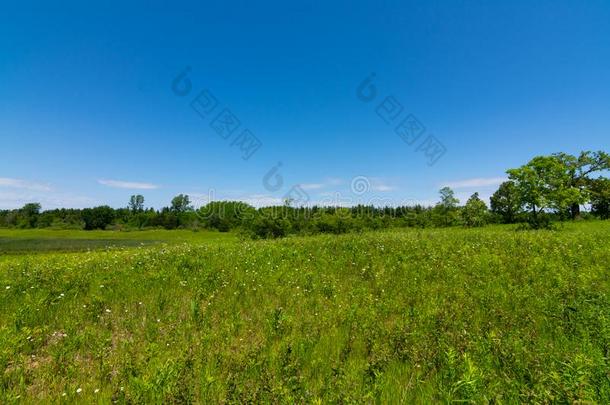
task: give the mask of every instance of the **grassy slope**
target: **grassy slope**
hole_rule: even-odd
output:
[[[502,227],[477,230],[403,230],[335,237],[290,238],[282,241],[193,243],[116,251],[67,254],[8,256],[0,260],[0,403],[18,400],[150,401],[360,401],[501,400],[505,402],[535,402],[587,400],[610,402],[609,356],[610,344],[610,223],[588,223],[569,226],[559,232],[516,232]]]

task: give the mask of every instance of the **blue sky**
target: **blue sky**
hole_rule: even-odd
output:
[[[463,201],[475,190],[487,198],[510,169],[539,154],[607,149],[610,144],[610,3],[606,1],[538,1],[484,2],[464,1],[224,2],[114,4],[13,2],[3,4],[0,16],[0,208],[12,208],[37,200],[45,207],[125,206],[131,194],[143,193],[147,206],[162,207],[177,193],[188,193],[198,205],[212,199],[241,199],[257,205],[279,202],[289,193],[328,204],[434,202],[441,185],[451,185]],[[231,133],[217,133],[212,122],[226,107],[241,124]],[[411,114],[426,131],[411,132],[410,145],[394,131]],[[190,105],[204,90],[214,97],[216,107],[202,117]],[[367,102],[358,96],[358,86],[374,72],[375,97]],[[175,78],[189,66],[190,91],[176,94],[172,86]],[[253,137],[262,145],[246,160],[240,142]],[[425,154],[433,140],[436,153]],[[269,173],[280,162],[280,171]]]

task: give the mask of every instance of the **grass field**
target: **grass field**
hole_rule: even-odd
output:
[[[571,224],[558,231],[517,231],[503,226],[480,229],[395,230],[355,235],[290,238],[275,241],[245,242],[228,235],[179,234],[156,232],[129,235],[128,240],[171,241],[148,246],[73,253],[5,254],[0,257],[0,402],[100,402],[317,402],[528,402],[610,402],[610,222]],[[113,239],[107,233],[64,233],[65,240]],[[1,238],[35,240],[42,234],[17,234],[3,230]]]
[[[175,244],[185,242],[196,243],[209,241],[230,240],[236,239],[233,234],[205,231],[171,230],[173,231],[159,230],[133,231],[92,231],[70,230],[52,230],[38,229],[16,230],[0,229],[0,254],[16,254],[36,252],[74,252],[92,250],[97,250],[116,247],[132,247],[163,243]]]

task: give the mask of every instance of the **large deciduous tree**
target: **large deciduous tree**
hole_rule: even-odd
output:
[[[507,181],[500,184],[498,189],[490,198],[491,211],[500,217],[503,223],[514,223],[516,220],[518,215],[521,210],[521,203],[519,193],[513,181]]]
[[[589,151],[582,151],[578,157],[564,153],[557,153],[553,155],[563,164],[568,181],[567,188],[578,189],[580,197],[570,202],[569,210],[573,220],[580,216],[580,206],[586,201],[591,189],[592,180],[590,176],[595,173],[608,170],[610,169],[610,155],[602,151],[593,152]]]
[[[530,211],[530,222],[537,227],[539,223],[540,214],[547,209],[563,212],[574,203],[585,203],[585,197],[579,188],[570,186],[569,176],[561,159],[556,156],[537,156],[521,167],[507,171],[510,180],[514,182],[522,206]]]
[[[590,181],[591,195],[591,206],[593,214],[597,215],[602,219],[610,219],[610,179],[604,178],[601,178]]]

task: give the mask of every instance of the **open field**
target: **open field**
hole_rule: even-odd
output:
[[[321,236],[256,242],[193,236],[169,237],[158,231],[136,235],[131,240],[173,240],[177,243],[87,252],[6,255],[0,256],[0,402],[182,402],[398,402],[462,401],[539,402],[610,401],[610,222],[572,223],[559,231],[515,231],[507,226],[476,229],[393,230],[359,235]],[[65,233],[66,240],[110,238],[108,232]],[[2,237],[31,239],[40,234],[14,236],[13,231],[2,231]]]
[[[0,229],[0,254],[18,254],[36,252],[73,252],[102,249],[116,247],[133,247],[163,243],[171,244],[188,242],[197,243],[215,240],[231,240],[235,238],[232,234],[208,231],[197,231],[181,230],[109,231],[56,230],[38,229],[12,230],[6,229]]]

